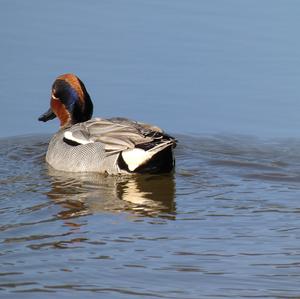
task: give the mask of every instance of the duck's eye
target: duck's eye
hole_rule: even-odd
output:
[[[53,90],[51,97],[52,97],[52,99],[56,100],[60,100],[58,96],[57,98],[57,96],[54,92]]]

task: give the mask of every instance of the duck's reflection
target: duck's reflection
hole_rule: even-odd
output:
[[[101,174],[91,173],[67,173],[55,170],[49,167],[48,172],[51,177],[52,183],[52,188],[47,194],[50,198],[64,207],[64,210],[57,215],[63,218],[67,218],[94,213],[105,212],[115,212],[130,211],[140,215],[155,216],[174,218],[176,210],[174,199],[175,189],[175,183],[173,174],[159,175],[114,176],[106,176]]]

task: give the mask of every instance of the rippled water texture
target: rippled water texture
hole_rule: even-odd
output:
[[[250,137],[232,136],[202,136],[194,137],[182,135],[177,137],[180,143],[176,150],[177,168],[175,174],[157,176],[115,177],[81,174],[66,174],[49,169],[43,160],[49,137],[39,136],[1,139],[0,146],[0,298],[66,298],[142,298],[236,298],[247,297],[294,298],[300,295],[299,279],[300,251],[299,230],[300,162],[300,139],[262,140]]]

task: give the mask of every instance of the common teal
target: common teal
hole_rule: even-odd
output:
[[[110,119],[96,118],[91,119],[93,111],[93,104],[89,95],[83,83],[78,77],[73,74],[65,74],[58,77],[53,83],[49,110],[40,116],[39,120],[44,122],[58,117],[60,121],[60,129],[52,138],[49,144],[46,156],[46,160],[54,169],[71,172],[93,172],[113,174],[146,173],[156,173],[171,172],[175,164],[173,149],[176,145],[176,140],[172,137],[162,131],[159,127],[119,117]]]

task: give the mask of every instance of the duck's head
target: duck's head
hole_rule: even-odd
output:
[[[47,121],[58,117],[60,121],[62,127],[86,121],[91,119],[93,111],[93,105],[90,97],[84,85],[80,79],[73,74],[65,74],[58,77],[54,82],[52,86],[50,105],[49,110],[39,117],[39,121]]]

